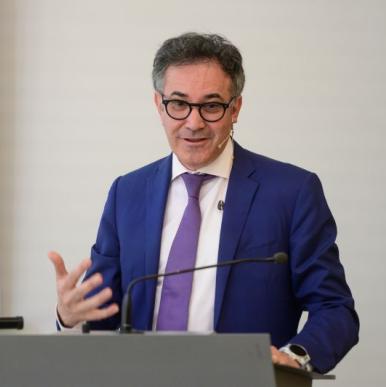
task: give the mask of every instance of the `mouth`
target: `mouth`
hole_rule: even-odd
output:
[[[204,143],[209,139],[205,138],[183,138],[183,141],[186,143],[193,145],[200,145]]]

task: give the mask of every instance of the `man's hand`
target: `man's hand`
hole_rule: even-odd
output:
[[[285,353],[282,352],[278,350],[275,346],[271,346],[271,353],[272,361],[274,364],[278,364],[292,367],[296,368],[300,368],[300,364]]]
[[[57,305],[57,311],[63,324],[68,327],[73,327],[77,324],[83,321],[89,321],[105,319],[117,313],[119,310],[118,304],[112,304],[105,308],[99,308],[112,297],[112,292],[110,288],[105,288],[95,295],[87,299],[84,298],[89,292],[102,284],[103,280],[101,274],[97,273],[93,275],[81,284],[77,286],[79,279],[91,265],[91,259],[84,259],[72,272],[67,272],[63,259],[57,252],[51,252],[47,255],[54,265],[56,274],[56,283],[58,300]]]

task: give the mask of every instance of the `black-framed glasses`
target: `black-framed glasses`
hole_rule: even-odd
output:
[[[193,107],[197,107],[200,115],[202,119],[208,122],[215,122],[221,120],[224,116],[226,111],[229,107],[235,98],[236,97],[232,97],[228,103],[215,102],[195,103],[190,103],[184,100],[178,99],[166,99],[162,95],[162,103],[165,107],[167,114],[172,118],[176,120],[184,120],[191,114]]]

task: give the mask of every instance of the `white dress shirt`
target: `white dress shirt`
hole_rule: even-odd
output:
[[[208,165],[193,172],[196,173],[206,173],[217,177],[204,181],[201,188],[199,200],[202,220],[198,242],[196,262],[195,267],[216,264],[218,260],[218,252],[223,211],[218,209],[219,201],[225,201],[225,197],[233,161],[233,142],[229,140],[218,158]],[[167,200],[164,218],[160,252],[159,273],[165,272],[167,262],[171,246],[181,221],[188,199],[187,191],[181,175],[186,172],[193,173],[182,165],[175,154],[173,154],[172,167],[172,179]],[[216,273],[216,269],[208,269],[194,272],[192,290],[189,309],[188,331],[201,332],[213,332]],[[153,330],[155,330],[158,314],[163,281],[161,278],[157,283],[153,323]]]

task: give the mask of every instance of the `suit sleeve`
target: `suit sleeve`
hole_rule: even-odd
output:
[[[292,276],[292,287],[298,301],[303,309],[308,312],[308,319],[304,327],[290,342],[302,345],[306,348],[312,358],[311,362],[316,370],[323,373],[332,369],[358,340],[359,322],[358,317],[354,309],[354,301],[346,281],[343,267],[340,262],[338,249],[335,241],[337,233],[335,222],[326,202],[321,184],[316,174],[309,174],[303,184],[297,198],[292,220],[290,243],[290,261]]]
[[[87,272],[85,278],[86,279],[98,272],[102,274],[103,278],[103,284],[88,294],[88,298],[106,287],[111,287],[113,295],[112,298],[105,306],[115,302],[120,306],[122,296],[121,285],[120,262],[120,247],[116,225],[116,194],[118,187],[120,178],[116,178],[109,192],[100,223],[96,242],[91,250],[92,267]],[[90,322],[91,329],[96,330],[113,330],[118,328],[120,319],[119,313],[109,318],[99,321]]]

